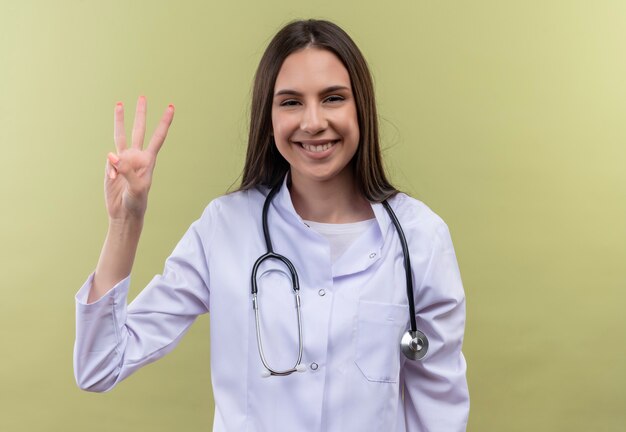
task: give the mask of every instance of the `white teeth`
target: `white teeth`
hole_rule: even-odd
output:
[[[335,142],[333,142],[335,141],[320,145],[312,145],[301,143],[302,147],[306,150],[312,152],[321,152],[326,150],[330,148]]]

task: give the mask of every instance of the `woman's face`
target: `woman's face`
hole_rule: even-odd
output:
[[[276,79],[272,109],[272,120],[274,137],[278,150],[291,166],[292,181],[309,180],[324,182],[343,176],[352,176],[350,162],[356,152],[359,141],[359,131],[356,107],[348,72],[341,62],[332,52],[317,48],[306,48],[290,54],[283,63]]]

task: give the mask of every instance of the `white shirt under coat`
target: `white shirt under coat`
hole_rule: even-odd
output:
[[[414,280],[417,326],[429,337],[430,349],[423,361],[409,361],[400,353],[399,342],[409,324],[402,250],[396,230],[381,204],[372,204],[376,221],[332,264],[328,240],[306,225],[295,211],[285,183],[270,206],[268,222],[275,251],[290,259],[298,271],[301,291],[304,349],[302,362],[307,371],[284,377],[262,377],[263,368],[258,352],[250,289],[251,268],[258,257],[266,252],[260,217],[267,190],[257,189],[229,194],[211,202],[198,220],[191,225],[166,262],[163,274],[155,277],[127,308],[127,300],[130,278],[124,279],[94,304],[86,304],[93,274],[76,295],[77,328],[74,355],[75,378],[82,389],[99,392],[106,391],[147,363],[155,361],[173,349],[199,314],[210,312],[211,372],[215,403],[214,432],[347,431],[428,431],[432,432],[465,431],[469,408],[465,361],[461,351],[465,319],[465,299],[453,246],[446,224],[424,204],[401,193],[389,200],[403,227],[409,247]],[[294,302],[287,270],[270,263],[259,270],[259,295],[264,347],[269,364],[275,369],[292,368],[297,355],[298,340]]]

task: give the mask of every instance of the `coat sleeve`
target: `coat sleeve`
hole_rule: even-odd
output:
[[[127,296],[130,283],[130,276],[121,281],[96,302],[87,305],[86,301],[93,278],[93,273],[76,295],[76,335],[74,349],[74,370],[76,382],[81,389],[97,392],[107,391],[141,367],[162,357],[174,348],[198,315],[209,311],[209,273],[205,251],[202,240],[207,234],[208,228],[204,217],[192,224],[166,261],[162,275],[156,275],[131,304],[127,306]]]
[[[469,395],[466,378],[466,362],[461,351],[464,333],[465,319],[465,297],[455,254],[447,226],[441,221],[434,238],[431,257],[419,289],[415,293],[417,327],[429,337],[429,351],[421,361],[405,360],[403,371],[406,430],[412,432],[452,432],[465,431],[469,413]]]

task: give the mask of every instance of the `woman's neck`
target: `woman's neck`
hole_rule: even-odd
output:
[[[370,219],[375,216],[368,200],[362,196],[355,183],[354,177],[350,171],[339,175],[330,180],[322,182],[291,175],[291,182],[289,189],[293,205],[296,211],[302,219],[325,223],[351,223]]]

